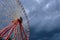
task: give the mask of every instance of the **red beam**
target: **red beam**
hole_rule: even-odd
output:
[[[2,30],[1,30],[0,34],[1,34],[7,29],[11,26],[11,24],[7,26]]]
[[[2,30],[0,32],[0,37],[2,38],[12,27],[13,26],[16,24],[17,24],[17,22],[19,21],[15,20],[12,22],[13,23],[9,25]]]
[[[13,27],[8,34],[6,38],[6,40],[8,40],[10,36],[16,27],[18,23],[17,24],[13,26]]]
[[[18,19],[19,22],[19,25],[20,25],[21,38],[22,37],[22,40],[24,40],[24,38],[23,38],[23,33],[24,33],[24,36],[25,36],[26,40],[29,40],[27,38],[26,32],[25,32],[22,24],[22,20]],[[22,32],[24,32],[22,33]]]
[[[21,28],[23,32],[26,39],[27,40],[28,40],[27,37],[26,32],[25,32],[22,24],[20,24],[21,26]]]
[[[2,38],[12,27],[13,26],[16,24],[17,20],[15,20],[12,22],[13,23],[9,25],[3,29],[0,33],[0,37]]]
[[[11,26],[12,26],[17,23],[15,22],[18,20],[13,20],[15,21],[11,21],[13,22],[7,26],[2,30],[1,30],[0,34],[1,34],[7,29]]]
[[[1,36],[1,39],[12,27],[13,26],[10,27],[3,32],[0,36]]]
[[[24,40],[22,32],[21,24],[22,22],[19,18],[18,20],[20,28],[20,34],[22,38],[22,40]]]

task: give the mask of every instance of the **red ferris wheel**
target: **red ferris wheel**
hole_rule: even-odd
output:
[[[29,40],[30,31],[29,28],[29,23],[28,18],[24,9],[24,8],[19,0],[1,0],[0,3],[1,7],[0,5],[0,17],[1,15],[0,19],[1,17],[0,24],[1,25],[2,25],[2,28],[1,26],[0,28],[1,28],[0,31],[0,40],[4,40],[2,39],[7,40],[11,40],[9,39],[14,40]],[[3,26],[7,26],[5,27],[4,28]],[[3,24],[4,24],[5,25],[3,25]]]

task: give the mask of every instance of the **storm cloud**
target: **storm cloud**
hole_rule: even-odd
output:
[[[60,0],[20,0],[24,7],[25,9],[29,20],[29,25],[30,25],[30,40],[60,40]],[[1,11],[2,9],[0,9],[1,12],[3,13],[6,12],[9,13],[9,12],[7,12],[8,10],[7,10],[7,6],[5,5],[5,6],[4,5],[3,6],[1,4],[3,4],[3,2],[2,1],[0,2],[0,7],[5,7],[6,6],[6,8],[3,8],[3,11]],[[0,20],[5,20],[5,19],[8,19],[7,17],[4,17],[4,15],[1,15],[1,13],[0,13],[0,16],[3,16],[2,18],[0,17]],[[4,21],[5,23],[4,24],[0,22],[0,24],[3,24],[3,26],[6,26],[9,22],[7,24],[5,24],[6,23],[6,21]],[[15,8],[17,5],[12,4],[15,11]],[[12,11],[13,9],[11,8],[12,9],[11,11],[11,13],[14,12],[14,11]],[[9,5],[12,5],[8,3]],[[5,16],[8,16],[5,14]],[[6,2],[5,0],[4,2]],[[11,20],[10,18],[9,20]],[[2,25],[0,25],[1,27]],[[10,2],[10,1],[9,1]],[[13,3],[13,2],[12,2]],[[6,11],[7,10],[7,11]],[[4,12],[3,12],[4,11]],[[18,12],[18,11],[17,11]],[[9,15],[8,15],[9,16]],[[12,17],[12,16],[11,16]]]
[[[30,26],[31,34],[30,32],[31,36],[30,39],[33,40],[60,40],[60,30],[59,32],[60,28],[60,0],[22,0],[22,4],[23,4],[25,8],[29,10],[28,14],[30,25]],[[27,11],[26,10],[26,12],[27,12]]]

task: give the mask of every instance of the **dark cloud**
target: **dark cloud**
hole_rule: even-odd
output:
[[[60,29],[57,28],[57,29],[55,29],[49,32],[47,32],[44,30],[37,33],[35,33],[34,31],[31,30],[31,38],[30,38],[31,40],[38,40],[38,39],[41,39],[41,40],[53,40],[53,39],[55,40],[57,38],[59,37],[60,34]],[[34,33],[33,32],[34,32]],[[33,33],[33,34],[32,34]],[[58,37],[57,37],[58,36]]]
[[[25,2],[23,3],[26,8],[30,10],[29,15],[28,15],[30,23],[30,28],[31,32],[30,35],[31,33],[30,39],[33,40],[60,40],[59,37],[60,39],[60,30],[59,32],[60,28],[60,0],[38,0],[40,1],[39,5],[36,1],[37,0],[27,0],[22,2]],[[35,8],[34,10],[28,8],[34,8],[32,6],[36,7]],[[27,4],[24,4],[25,3]],[[32,10],[32,11],[31,12],[31,10]]]

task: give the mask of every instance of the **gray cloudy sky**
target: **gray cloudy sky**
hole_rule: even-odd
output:
[[[29,20],[29,25],[30,25],[30,40],[60,40],[60,0],[20,0],[23,5],[26,11]],[[12,16],[16,17],[14,15],[10,15],[11,13],[14,13],[14,11],[16,11],[15,8],[17,9],[18,8],[19,9],[17,6],[17,5],[14,5],[14,3],[13,2],[16,2],[16,1],[14,1],[12,2],[12,0],[10,0],[8,1],[8,0],[6,1],[5,0],[0,0],[0,29],[1,29],[1,27],[3,28],[3,26],[6,26],[11,21]],[[7,21],[7,18],[9,21]],[[16,13],[19,12],[18,11]],[[9,3],[7,4],[7,3]],[[7,13],[5,14],[5,13]],[[8,13],[10,13],[8,14]],[[4,16],[6,16],[4,17]],[[12,3],[12,4],[11,4]],[[12,6],[11,5],[12,5]],[[10,8],[11,7],[11,8]],[[16,7],[17,7],[17,8]],[[12,11],[13,10],[13,11]],[[4,12],[3,11],[4,11]],[[7,14],[7,15],[6,15]],[[19,14],[18,14],[19,15]],[[7,23],[6,22],[7,22]],[[2,24],[2,25],[1,25]]]
[[[60,0],[21,0],[22,3],[25,8],[26,11],[29,18],[30,24],[30,40],[60,40]]]

